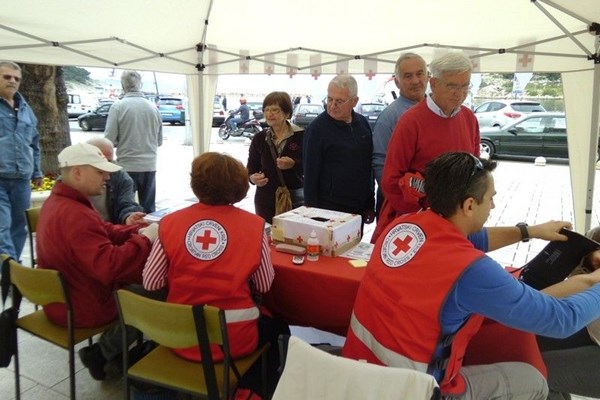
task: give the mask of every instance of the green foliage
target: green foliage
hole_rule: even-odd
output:
[[[66,82],[74,82],[78,83],[85,84],[91,83],[90,72],[82,68],[71,66],[63,67],[64,74],[64,78]]]

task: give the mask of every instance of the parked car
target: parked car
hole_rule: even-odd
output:
[[[291,122],[301,127],[305,128],[321,113],[325,111],[324,107],[320,104],[316,103],[301,103],[296,105],[293,112]]]
[[[213,111],[212,126],[214,127],[218,127],[225,122],[225,115],[226,114],[221,102],[216,99],[215,100],[213,104]]]
[[[380,113],[386,108],[386,105],[382,103],[363,103],[356,106],[356,111],[364,116],[368,121],[372,129],[373,129],[378,118]]]
[[[90,131],[94,129],[104,130],[105,128],[109,110],[113,103],[105,103],[99,106],[95,109],[77,117],[78,123],[83,131]]]
[[[481,129],[481,153],[486,153],[491,157],[498,155],[529,156],[533,157],[542,156],[547,157],[568,158],[567,134],[566,129],[566,118],[564,113],[548,112],[540,112],[527,115],[517,121],[500,128],[487,128]]]
[[[181,123],[181,113],[185,111],[183,99],[174,97],[161,97],[156,104],[160,112],[162,118],[162,122],[168,122],[172,125],[177,123]]]
[[[479,124],[480,128],[487,127],[500,127],[513,122],[527,114],[546,111],[542,105],[538,102],[530,101],[504,100],[496,100],[483,103],[475,108],[474,112]]]

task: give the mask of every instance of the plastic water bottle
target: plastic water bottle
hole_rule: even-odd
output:
[[[313,229],[312,231],[309,238],[307,242],[307,260],[310,261],[318,261],[320,253],[320,244],[315,231]]]

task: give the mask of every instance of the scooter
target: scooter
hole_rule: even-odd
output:
[[[245,122],[240,124],[233,130],[229,128],[228,123],[233,117],[234,119],[234,114],[230,114],[225,121],[219,128],[218,134],[221,139],[226,140],[231,136],[234,137],[247,137],[251,139],[258,133],[264,129],[260,123],[256,118],[252,118]]]

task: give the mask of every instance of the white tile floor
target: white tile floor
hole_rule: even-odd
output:
[[[521,221],[534,224],[553,219],[573,220],[570,179],[567,166],[563,164],[549,164],[543,167],[537,167],[531,162],[501,160],[494,175],[498,194],[495,199],[496,209],[492,211],[488,225],[513,225]],[[21,370],[22,400],[64,400],[68,398],[68,383],[67,352],[25,334],[20,334],[19,347],[21,354]],[[191,147],[181,145],[184,133],[171,131],[160,150],[157,178],[157,198],[159,205],[168,203],[170,199],[186,199],[194,196],[189,188],[189,166],[193,155]],[[123,398],[120,380],[110,380],[103,382],[94,381],[77,359],[77,397],[82,400],[110,400]],[[538,252],[546,243],[535,240],[529,243],[519,243],[490,254],[502,264],[520,266]],[[219,141],[214,134],[210,150],[229,153],[246,163],[249,140],[234,138],[227,141]],[[12,365],[8,368],[0,369],[0,400],[14,400],[14,385]],[[310,329],[302,329],[295,331],[310,341],[340,343],[340,337],[323,335]],[[592,226],[599,225],[600,183],[597,179]],[[253,189],[240,204],[242,208],[253,211]],[[74,130],[72,137],[74,143],[91,138],[89,133],[84,135]],[[368,240],[374,226],[367,226],[364,240]],[[24,263],[28,264],[28,254],[24,254]],[[573,396],[580,400],[586,398]]]

